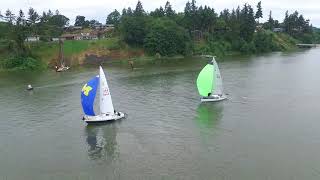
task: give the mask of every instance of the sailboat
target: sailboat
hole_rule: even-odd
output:
[[[107,81],[103,70],[101,66],[100,65],[100,70],[99,75],[94,77],[88,83],[83,86],[81,93],[81,102],[83,110],[85,114],[83,118],[84,121],[88,123],[96,123],[122,119],[125,117],[125,114],[121,112],[116,112],[113,105],[111,96]],[[94,108],[94,102],[96,95],[97,90],[99,87],[100,93],[100,113],[99,115],[95,115]]]
[[[223,88],[222,79],[218,65],[214,57],[213,56],[205,56],[210,58],[212,57],[212,61],[205,66],[199,74],[197,80],[197,85],[198,91],[201,96],[201,102],[213,102],[225,100],[227,98],[223,91]]]
[[[63,40],[60,39],[59,42],[60,50],[59,48],[59,53],[60,67],[56,67],[56,71],[59,72],[61,72],[69,70],[70,68],[69,66],[65,66],[65,63],[63,53]]]

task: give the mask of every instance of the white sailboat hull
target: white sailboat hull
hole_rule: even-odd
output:
[[[62,66],[64,67],[61,67],[56,70],[57,72],[61,72],[66,71],[70,69],[70,67],[66,66]]]
[[[121,112],[117,112],[116,114],[110,115],[102,114],[95,116],[84,116],[83,119],[86,123],[101,123],[111,121],[121,120],[119,119],[125,118],[125,114]]]
[[[215,96],[203,97],[201,98],[201,102],[216,102],[225,100],[228,98],[224,95],[222,96]]]

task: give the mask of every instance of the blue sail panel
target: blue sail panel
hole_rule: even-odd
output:
[[[81,102],[83,109],[84,113],[89,116],[95,116],[94,109],[94,102],[98,86],[99,82],[99,77],[97,76],[93,78],[88,82],[88,83],[83,86],[81,93]]]

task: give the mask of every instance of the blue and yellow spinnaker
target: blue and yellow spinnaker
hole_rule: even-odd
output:
[[[83,109],[84,113],[89,116],[95,116],[94,109],[94,102],[98,86],[99,82],[99,76],[95,76],[97,77],[92,78],[88,83],[83,86],[81,93],[81,102]]]

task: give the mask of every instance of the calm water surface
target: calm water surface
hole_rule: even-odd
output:
[[[320,63],[320,48],[294,53],[276,53],[252,57],[230,57],[219,62],[226,92],[229,93],[229,100],[219,103],[200,104],[195,84],[197,74],[207,62],[202,59],[164,61],[149,65],[140,66],[132,72],[127,66],[113,65],[104,65],[107,74],[115,108],[128,114],[128,119],[99,126],[88,126],[81,120],[80,91],[84,83],[99,72],[97,67],[91,67],[75,69],[69,72],[58,74],[54,72],[0,74],[0,179],[60,180],[65,179],[201,179],[233,179],[237,180],[276,179],[286,180],[291,179],[320,179]],[[29,82],[36,88],[33,93],[24,90]]]

